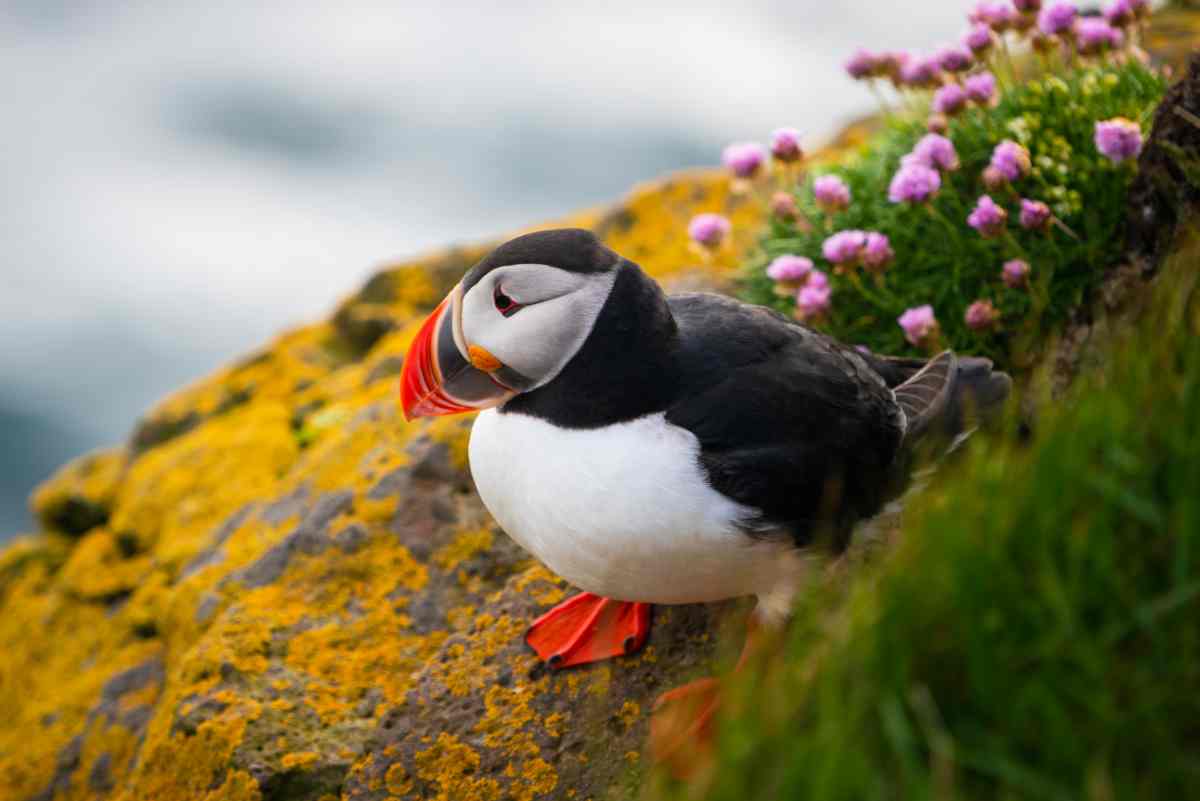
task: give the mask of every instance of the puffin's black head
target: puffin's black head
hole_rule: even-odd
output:
[[[593,233],[580,229],[558,229],[523,235],[500,246],[475,265],[424,323],[407,353],[401,379],[401,400],[407,418],[458,413],[499,405],[516,395],[540,388],[555,378],[585,344],[611,294],[622,267],[640,272],[637,267],[603,245]]]

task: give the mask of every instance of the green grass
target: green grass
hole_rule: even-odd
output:
[[[1159,301],[1143,316],[1144,324],[1108,356],[1103,370],[1078,382],[1068,397],[1044,404],[1031,437],[1022,442],[1010,433],[976,439],[961,459],[910,505],[901,541],[851,572],[849,584],[829,581],[804,597],[781,653],[731,687],[728,722],[719,731],[719,766],[699,785],[658,788],[660,797],[724,800],[870,801],[874,799],[1200,799],[1200,292],[1196,288],[1200,248],[1194,247],[1165,275]]]
[[[814,172],[840,174],[854,194],[851,207],[827,222],[813,202],[810,181],[796,193],[799,206],[816,225],[807,233],[775,220],[762,240],[762,255],[748,264],[744,273],[743,298],[791,313],[794,300],[775,295],[763,269],[772,257],[789,253],[808,256],[823,270],[831,267],[821,258],[821,244],[830,233],[845,229],[875,230],[887,234],[898,257],[878,285],[869,275],[830,276],[834,289],[832,314],[818,326],[841,339],[886,353],[913,353],[895,319],[907,308],[932,303],[943,333],[942,344],[961,351],[989,355],[1007,364],[1017,349],[1021,357],[1076,306],[1121,251],[1126,192],[1134,165],[1112,165],[1096,151],[1093,141],[1094,121],[1122,116],[1145,123],[1166,89],[1160,76],[1135,62],[1121,67],[1092,67],[1046,76],[1001,91],[1000,103],[993,109],[973,108],[952,120],[948,134],[960,155],[961,168],[945,177],[942,190],[930,209],[889,203],[886,189],[902,158],[924,132],[924,124],[909,117],[890,120],[884,132],[846,164]],[[1014,185],[1014,192],[996,191],[990,194],[1009,211],[1009,237],[987,241],[966,225],[966,217],[985,190],[980,176],[996,144],[1007,137],[1028,147],[1036,169]],[[1055,229],[1050,234],[1024,231],[1017,223],[1018,195],[1047,202],[1079,239]],[[1004,313],[1001,327],[979,335],[967,328],[962,317],[968,305],[978,299],[989,299]],[[1001,282],[1001,264],[1010,258],[1025,258],[1032,266],[1033,291],[1009,289]]]

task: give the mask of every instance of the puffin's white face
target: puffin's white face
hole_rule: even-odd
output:
[[[490,269],[467,288],[460,282],[425,322],[410,347],[401,376],[401,401],[408,419],[488,408],[551,382],[576,355],[588,337],[615,283],[616,269],[583,272],[571,271],[540,263],[514,263]]]
[[[460,348],[470,359],[472,347],[481,348],[500,362],[503,367],[495,371],[499,380],[513,389],[528,391],[550,382],[576,354],[588,336],[613,286],[616,272],[580,274],[541,264],[516,264],[498,268],[487,273],[463,295]]]

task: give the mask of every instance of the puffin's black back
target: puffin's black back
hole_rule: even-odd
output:
[[[858,352],[769,310],[720,296],[700,293],[672,296],[668,303],[679,328],[678,362],[684,366],[679,393],[667,410],[666,420],[691,431],[700,440],[702,464],[712,485],[726,496],[760,511],[763,529],[782,528],[790,532],[798,545],[806,545],[823,534],[836,552],[847,546],[854,523],[877,513],[902,485],[896,458],[903,435],[903,420],[886,382]]]

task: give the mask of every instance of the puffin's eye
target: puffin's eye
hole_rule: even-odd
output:
[[[501,287],[497,285],[494,291],[494,304],[497,311],[501,313],[504,317],[509,317],[516,313],[522,306],[513,299],[504,293]]]

